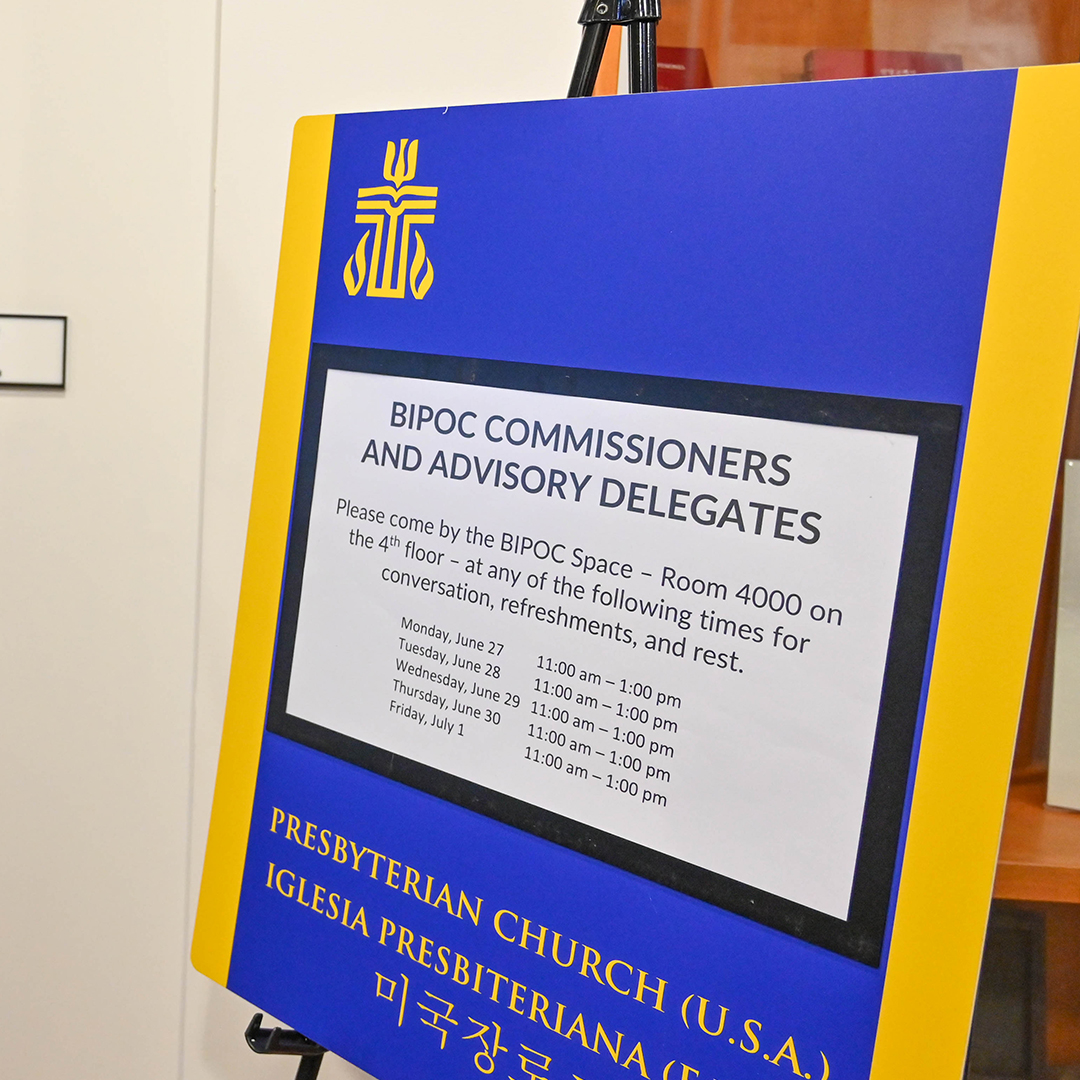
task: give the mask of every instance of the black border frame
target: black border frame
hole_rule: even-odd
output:
[[[317,344],[312,345],[266,724],[269,731],[868,965],[879,965],[890,903],[948,515],[962,410],[954,405],[625,373]],[[301,590],[327,370],[331,368],[427,380],[470,384],[915,435],[918,443],[876,734],[847,920],[839,919],[288,714],[286,707]]]
[[[0,375],[0,389],[28,389],[61,390],[66,389],[66,372],[68,325],[68,317],[61,315],[27,314],[23,313],[0,313],[0,320],[7,319],[32,319],[56,321],[61,321],[63,325],[61,379],[59,383],[40,383],[12,382],[4,381]]]

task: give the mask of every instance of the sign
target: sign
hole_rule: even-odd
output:
[[[62,316],[18,315],[0,315],[0,386],[39,388],[64,388],[65,380],[67,318]]]
[[[297,129],[233,674],[193,955],[199,969],[382,1079],[433,1074],[543,1080],[841,1077],[961,1075],[1080,313],[1080,212],[1071,204],[1080,74],[1067,68],[307,119]]]

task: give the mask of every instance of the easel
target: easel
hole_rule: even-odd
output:
[[[631,93],[656,92],[657,86],[656,25],[661,17],[660,0],[587,0],[578,21],[584,29],[568,97],[592,96],[611,27],[619,24],[629,28],[629,88]],[[252,1051],[261,1054],[300,1056],[295,1080],[316,1080],[326,1049],[293,1029],[262,1028],[263,1013],[255,1013],[245,1032],[245,1038]]]
[[[245,1032],[245,1038],[250,1048],[256,1053],[265,1054],[301,1056],[295,1080],[316,1080],[326,1049],[294,1030],[275,1027],[271,1029],[262,1028],[263,1013],[255,1013]]]
[[[661,17],[661,0],[586,0],[579,22],[583,27],[582,41],[567,97],[592,96],[611,27],[615,25],[628,26],[629,89],[631,93],[656,92],[657,86],[656,26]]]

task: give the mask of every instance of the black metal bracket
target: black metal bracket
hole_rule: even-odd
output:
[[[301,1056],[295,1080],[316,1080],[326,1049],[295,1030],[276,1027],[270,1029],[262,1028],[263,1013],[255,1013],[245,1032],[245,1039],[251,1050],[259,1054]]]
[[[652,92],[657,90],[656,25],[661,17],[661,0],[586,0],[579,22],[583,27],[582,40],[569,91],[568,97],[592,96],[611,26],[616,25],[628,26],[629,89],[631,93]]]

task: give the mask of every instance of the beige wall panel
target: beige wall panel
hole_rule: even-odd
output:
[[[69,315],[68,388],[61,392],[0,391],[0,856],[0,1021],[7,1036],[0,1054],[0,1075],[57,1080],[136,1080],[177,1075],[181,1025],[201,440],[203,407],[214,73],[214,5],[208,0],[104,0],[96,4],[6,0],[0,50],[0,311]]]

